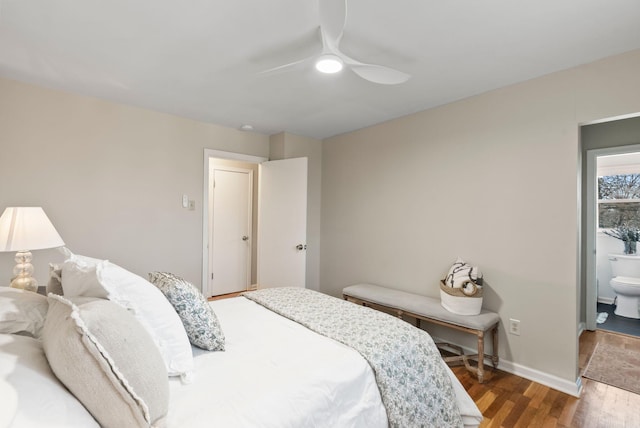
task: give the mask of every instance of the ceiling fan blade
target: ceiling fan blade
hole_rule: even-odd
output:
[[[364,79],[375,83],[389,85],[401,84],[410,79],[410,75],[401,71],[388,67],[379,65],[363,63],[354,59],[339,51],[337,51],[337,55],[351,68],[353,72]]]
[[[364,79],[375,83],[389,85],[401,84],[407,81],[411,76],[408,74],[395,69],[383,66],[371,64],[365,64],[362,63],[358,64],[354,64],[350,65],[351,69],[358,75]]]
[[[337,49],[346,23],[347,9],[346,0],[319,0],[319,15],[321,32],[324,48]]]
[[[289,63],[285,64],[279,66],[264,70],[259,72],[259,74],[267,74],[274,73],[280,71],[284,71],[289,68],[294,68],[297,66],[301,65],[306,62],[313,60],[317,56],[311,56],[313,57],[309,57]]]

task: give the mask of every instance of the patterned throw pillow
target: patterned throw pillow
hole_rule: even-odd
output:
[[[225,339],[217,318],[213,310],[199,290],[195,286],[174,274],[163,272],[151,272],[149,276],[150,282],[159,288],[173,306],[181,319],[190,342],[197,347],[211,351],[224,351]]]

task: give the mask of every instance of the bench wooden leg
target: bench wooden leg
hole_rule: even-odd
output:
[[[497,368],[499,362],[498,347],[498,324],[496,324],[492,331],[492,342],[493,346],[492,353],[492,364],[494,368]]]
[[[484,377],[484,332],[478,332],[478,356],[477,375],[479,383],[483,383]]]

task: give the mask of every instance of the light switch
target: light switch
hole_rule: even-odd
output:
[[[182,197],[182,207],[186,209],[187,208],[189,207],[189,199],[187,194],[183,194]]]

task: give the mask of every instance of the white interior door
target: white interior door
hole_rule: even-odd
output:
[[[241,291],[248,289],[251,277],[251,245],[252,191],[253,171],[240,168],[218,167],[213,170],[212,215],[212,248],[210,252],[211,262],[211,285],[212,295],[218,295]]]
[[[257,280],[259,288],[282,287],[305,287],[306,263],[306,229],[307,207],[307,158],[294,158],[261,163],[259,172],[258,233],[258,261]]]

